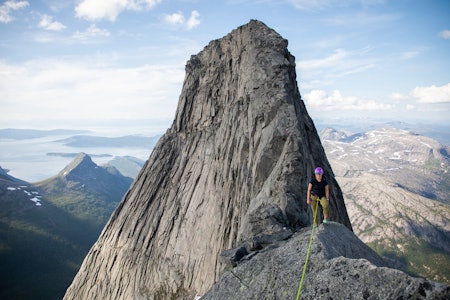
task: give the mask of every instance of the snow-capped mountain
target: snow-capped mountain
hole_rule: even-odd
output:
[[[383,128],[353,135],[327,128],[321,132],[321,139],[331,165],[344,195],[346,205],[355,233],[364,241],[393,263],[407,271],[441,282],[450,282],[450,199],[449,148],[430,138],[407,131],[393,128]]]

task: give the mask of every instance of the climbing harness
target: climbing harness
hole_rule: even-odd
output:
[[[317,201],[314,201],[315,206],[314,211],[314,219],[313,223],[312,230],[308,247],[305,263],[303,269],[302,275],[300,281],[298,290],[296,298],[296,300],[299,300],[300,298],[302,288],[308,262],[311,248],[314,231],[316,226],[315,226],[317,218],[318,205]]]

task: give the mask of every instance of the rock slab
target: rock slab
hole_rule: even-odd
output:
[[[401,271],[387,267],[382,259],[370,248],[359,240],[352,232],[342,225],[334,222],[319,226],[313,237],[309,261],[300,293],[301,299],[370,299],[374,300],[395,299],[450,299],[450,286],[418,278],[411,277]],[[311,230],[299,230],[290,240],[273,244],[270,248],[260,251],[248,260],[244,257],[235,268],[227,270],[216,284],[200,299],[205,300],[216,299],[296,299],[306,257]]]

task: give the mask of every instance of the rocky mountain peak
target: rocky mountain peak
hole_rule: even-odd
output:
[[[180,97],[172,132],[189,132],[220,124],[228,107],[250,102],[258,115],[263,118],[265,107],[263,103],[267,97],[259,97],[258,94],[270,88],[268,79],[273,76],[269,72],[276,72],[287,66],[295,64],[294,59],[286,49],[288,42],[272,29],[259,21],[253,20],[248,23],[234,30],[220,40],[213,40],[198,55],[193,55],[186,65],[186,73],[183,92]],[[295,74],[289,74],[295,78]],[[274,91],[280,89],[275,87]],[[250,97],[253,93],[256,96]]]
[[[76,189],[74,190],[84,191],[88,190],[92,193],[96,194],[109,195],[109,199],[121,199],[121,195],[128,189],[132,181],[132,178],[125,177],[113,166],[108,165],[104,166],[100,166],[93,162],[90,156],[84,153],[79,153],[64,169],[59,172],[57,176],[52,177],[37,184],[42,188],[48,190],[52,190],[59,187],[65,187],[71,190]]]
[[[70,164],[65,167],[62,171],[60,171],[59,175],[68,178],[72,177],[85,176],[93,171],[99,167],[92,161],[92,160],[90,156],[82,152],[81,152],[72,160]]]
[[[110,219],[102,234],[87,256],[80,270],[66,294],[65,299],[121,298],[168,299],[180,298],[193,299],[196,294],[204,294],[220,277],[226,266],[220,261],[220,253],[255,240],[270,241],[287,238],[297,231],[310,225],[313,217],[306,203],[306,190],[314,168],[319,165],[324,169],[330,185],[331,203],[331,219],[347,228],[351,227],[341,192],[326,157],[314,125],[306,110],[297,87],[294,57],[287,50],[287,41],[260,21],[251,21],[222,38],[211,42],[199,53],[191,57],[186,66],[186,74],[174,122],[169,130],[161,138],[132,186]]]

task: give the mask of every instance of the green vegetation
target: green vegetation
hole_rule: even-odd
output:
[[[442,190],[445,191],[450,191],[450,173],[446,172],[447,173],[442,172],[442,174],[440,178],[441,179],[439,184],[440,184]],[[450,204],[449,202],[448,204]]]
[[[32,186],[22,187],[7,179],[0,178],[0,299],[61,299],[77,272],[85,256],[96,240],[110,216],[131,184],[132,178],[123,177],[120,173],[112,173],[92,163],[85,168],[79,167],[73,177],[77,180],[69,180],[63,176],[56,176]],[[39,194],[41,206],[37,206],[30,198]]]
[[[428,169],[432,171],[435,170],[439,170],[440,168],[440,166],[441,160],[437,158],[430,156],[427,161],[424,162],[424,166],[427,170]]]
[[[66,289],[71,282],[88,250],[98,236],[99,226],[93,226],[82,222],[49,203],[45,202],[42,207],[38,207],[32,202],[27,199],[22,199],[18,201],[28,201],[29,206],[12,218],[2,214],[0,218],[0,234],[2,238],[0,244],[0,299],[61,299]]]
[[[450,284],[450,253],[437,248],[423,240],[410,238],[410,239],[405,238],[405,239],[397,241],[392,241],[392,245],[401,245],[402,252],[397,248],[390,248],[385,245],[378,242],[374,242],[367,244],[380,255],[388,261],[396,263],[396,266],[407,273],[414,276],[424,277],[431,280],[448,284]]]

